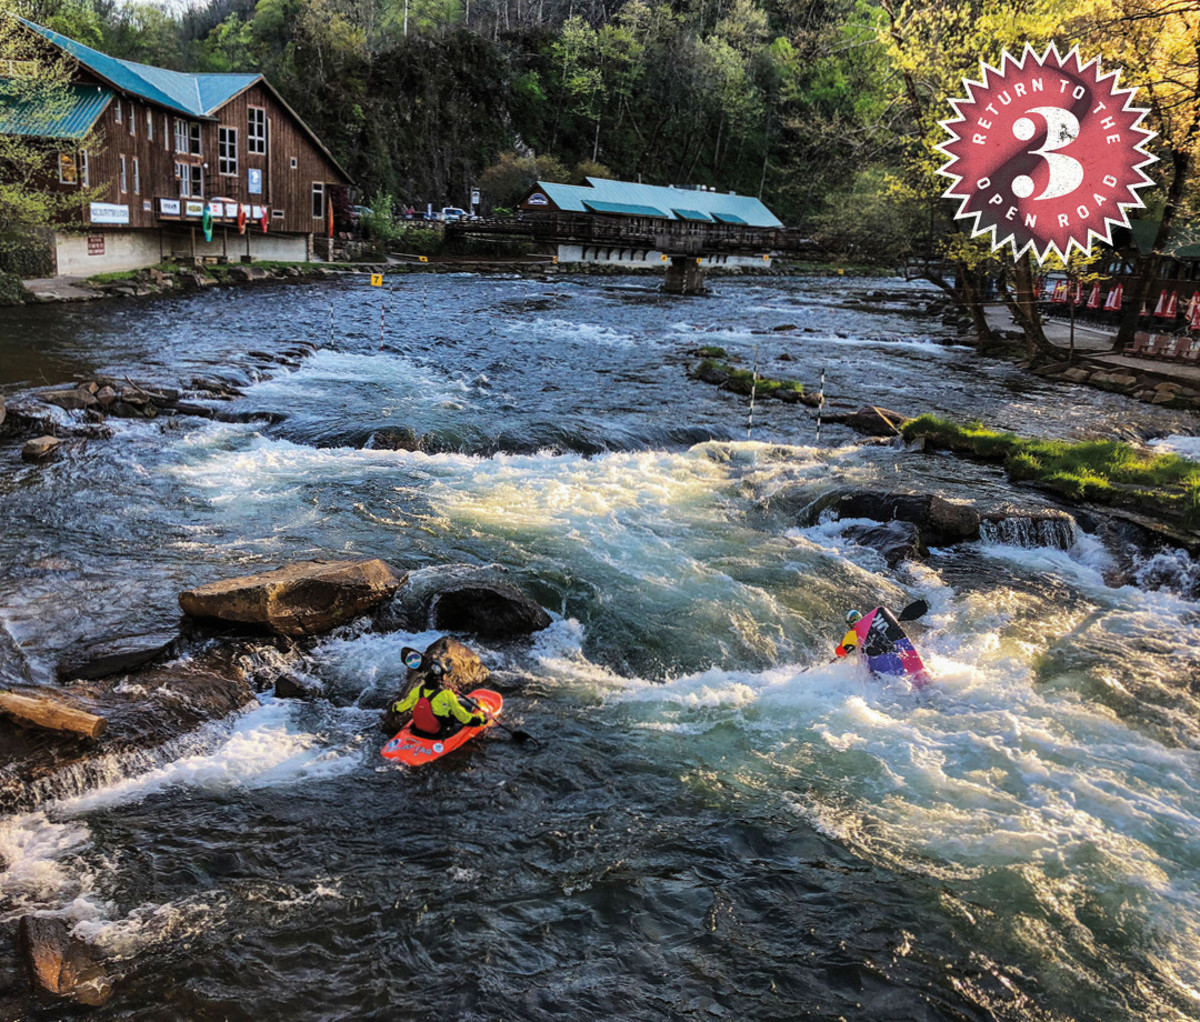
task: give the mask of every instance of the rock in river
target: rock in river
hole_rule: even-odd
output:
[[[209,583],[179,594],[181,609],[190,616],[263,627],[292,638],[322,633],[347,622],[393,595],[404,579],[380,559],[359,561],[303,562],[261,574]]]
[[[21,918],[18,941],[34,989],[94,1007],[104,1005],[112,995],[112,981],[98,963],[90,946],[69,935],[65,921],[59,918],[26,915]]]

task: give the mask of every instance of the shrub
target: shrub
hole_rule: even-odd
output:
[[[0,306],[21,304],[26,295],[25,289],[20,276],[14,273],[0,271]]]

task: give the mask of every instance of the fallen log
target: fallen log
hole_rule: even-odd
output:
[[[107,725],[103,717],[69,706],[55,699],[40,695],[35,696],[23,695],[10,691],[2,691],[0,695],[0,712],[8,715],[22,724],[55,731],[68,731],[93,739],[103,734]]]

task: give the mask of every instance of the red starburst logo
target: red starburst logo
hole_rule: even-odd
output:
[[[1156,133],[1139,127],[1148,111],[1130,106],[1137,88],[1117,89],[1119,70],[1101,75],[1098,57],[1083,65],[1075,48],[1063,59],[1052,43],[1041,57],[1027,44],[1019,61],[1004,52],[999,70],[982,63],[982,81],[963,80],[968,96],[950,101],[957,116],[940,123],[952,137],[938,147],[950,160],[938,172],[953,179],[943,196],[961,201],[955,219],[972,220],[972,237],[991,232],[993,251],[1010,243],[1017,258],[1031,248],[1040,263],[1053,251],[1065,260],[1074,245],[1087,255],[1093,238],[1110,244],[1113,225],[1129,226],[1127,210],[1144,207],[1138,190],[1154,183],[1141,169],[1158,159],[1143,148]]]

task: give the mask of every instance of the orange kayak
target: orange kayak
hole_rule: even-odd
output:
[[[486,689],[478,689],[469,693],[469,698],[478,703],[492,719],[480,726],[465,726],[445,738],[422,737],[412,732],[411,723],[406,725],[390,740],[384,745],[381,754],[385,759],[411,766],[419,766],[433,761],[449,753],[463,745],[476,735],[492,726],[494,718],[498,717],[502,709],[503,699],[499,693]]]

